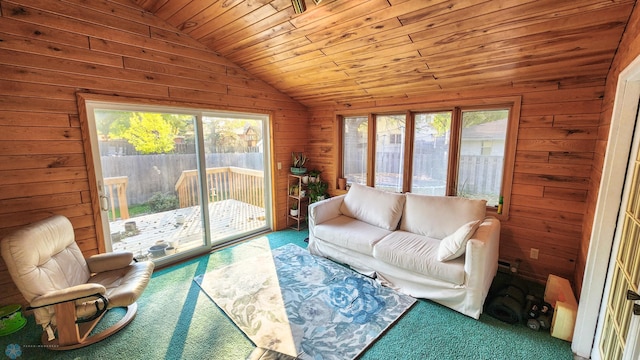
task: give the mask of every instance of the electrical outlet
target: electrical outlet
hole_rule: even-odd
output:
[[[282,169],[282,165],[281,162],[277,162],[277,169],[280,170]]]
[[[538,259],[539,251],[539,249],[535,248],[531,248],[530,251],[530,258],[534,259]]]

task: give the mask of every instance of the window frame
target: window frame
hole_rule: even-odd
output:
[[[501,185],[501,192],[503,199],[502,213],[498,215],[496,206],[487,206],[487,214],[503,220],[507,220],[510,210],[510,203],[515,165],[515,157],[522,100],[520,96],[485,99],[471,99],[426,103],[419,106],[403,105],[384,107],[341,110],[335,112],[337,147],[336,161],[337,167],[336,171],[338,179],[344,176],[343,161],[344,144],[343,140],[344,118],[349,117],[368,117],[367,179],[366,184],[374,187],[375,167],[375,138],[376,134],[375,123],[376,115],[397,114],[401,112],[406,112],[404,171],[403,172],[403,187],[402,192],[408,192],[411,188],[411,175],[413,171],[413,142],[415,123],[415,114],[429,112],[452,112],[450,144],[449,150],[451,154],[448,159],[446,195],[450,196],[456,193],[460,154],[460,144],[462,133],[462,111],[471,111],[501,109],[508,109],[509,113],[507,124]]]

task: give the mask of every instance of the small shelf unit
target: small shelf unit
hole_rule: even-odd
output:
[[[287,223],[287,227],[294,229],[299,231],[307,227],[307,210],[308,204],[307,187],[305,183],[303,183],[302,178],[307,175],[300,175],[288,174],[287,195],[287,211],[286,215]],[[291,214],[291,209],[293,204],[297,205],[298,212],[295,216]]]

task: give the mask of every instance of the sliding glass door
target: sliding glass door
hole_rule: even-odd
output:
[[[159,263],[164,263],[209,250],[214,246],[269,229],[271,225],[269,192],[265,192],[270,176],[264,171],[270,169],[267,148],[268,116],[260,114],[198,111],[188,109],[87,102],[87,113],[101,214],[101,219],[107,251],[132,251],[137,257],[150,258]]]
[[[206,167],[207,199],[211,228],[211,241],[213,245],[221,244],[236,237],[267,228],[267,219],[265,209],[265,170],[264,125],[265,121],[264,116],[254,116],[247,114],[217,113],[205,113],[202,119],[203,125],[204,150]]]

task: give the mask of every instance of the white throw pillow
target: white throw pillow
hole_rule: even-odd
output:
[[[475,221],[472,221],[463,225],[452,234],[444,238],[439,245],[437,259],[442,262],[455,259],[464,254],[466,247],[468,241],[478,228],[481,222],[479,219]]]
[[[394,193],[358,184],[353,184],[344,198],[339,211],[346,216],[360,220],[377,227],[392,231],[396,230],[404,209],[405,198],[404,194]]]
[[[428,195],[407,193],[404,209],[400,223],[400,230],[422,235],[438,239],[443,239],[447,236],[452,234],[463,225],[474,220],[483,220],[486,216],[486,200],[480,200],[451,196],[432,196]]]

